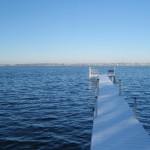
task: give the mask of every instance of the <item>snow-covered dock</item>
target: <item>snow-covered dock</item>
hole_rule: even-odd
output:
[[[150,137],[143,127],[141,123],[134,117],[134,114],[131,109],[127,103],[122,97],[118,95],[118,90],[117,88],[106,75],[100,75],[99,80],[99,92],[97,106],[97,115],[98,116],[94,117],[93,129],[91,145],[91,150],[150,150]]]

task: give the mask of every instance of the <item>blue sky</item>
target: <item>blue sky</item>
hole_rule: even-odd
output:
[[[22,63],[85,63],[132,62],[139,62],[143,63],[150,62],[150,0],[0,0],[0,64],[11,63],[9,64]]]

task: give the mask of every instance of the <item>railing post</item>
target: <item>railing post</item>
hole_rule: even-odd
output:
[[[121,80],[119,80],[119,96],[121,96]]]
[[[97,79],[97,81],[96,85],[97,83],[96,88],[96,94],[95,99],[96,97],[95,106],[95,117],[97,117],[98,109],[98,103],[99,89],[99,79]]]
[[[95,117],[97,117],[98,109],[98,96],[96,96],[95,107]]]
[[[112,75],[112,83],[114,83],[114,77]]]
[[[136,104],[137,106],[136,101],[136,96],[134,99],[134,116],[136,119]]]
[[[97,97],[99,94],[99,79],[97,79]]]

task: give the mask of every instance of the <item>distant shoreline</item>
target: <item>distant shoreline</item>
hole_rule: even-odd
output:
[[[35,63],[31,64],[0,64],[0,66],[150,66],[150,63],[69,63],[71,64],[67,63],[69,64],[65,63]]]

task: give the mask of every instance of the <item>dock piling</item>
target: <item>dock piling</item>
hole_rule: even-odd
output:
[[[112,75],[112,81],[114,84],[114,77]]]
[[[98,96],[96,96],[95,107],[95,117],[97,117],[98,109]]]
[[[97,95],[99,95],[99,79],[97,79]]]
[[[98,101],[99,89],[99,79],[97,79],[97,83],[95,84],[97,84],[96,89],[96,96],[95,99],[96,97],[95,106],[95,117],[97,117],[98,109]]]

